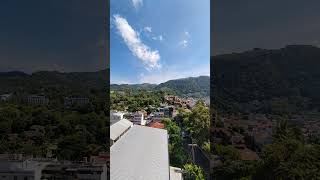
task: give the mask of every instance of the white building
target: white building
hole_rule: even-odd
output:
[[[183,180],[182,170],[181,168],[177,168],[177,167],[170,166],[170,180]]]
[[[155,122],[161,122],[164,117],[164,112],[154,112],[151,116],[152,121]]]
[[[0,179],[3,180],[40,180],[41,178],[41,172],[47,165],[51,163],[51,160],[45,161],[46,160],[41,161],[35,160],[29,159],[31,160],[26,160],[6,161],[1,161],[0,164]]]
[[[90,102],[89,98],[85,97],[69,96],[71,97],[66,97],[64,100],[64,106],[67,107],[75,106],[75,105],[79,106],[83,106],[89,104]]]
[[[46,180],[61,179],[72,180],[70,179],[85,180],[106,180],[107,178],[107,167],[105,163],[78,163],[80,164],[73,163],[67,164],[56,162],[58,163],[53,163],[48,165],[42,170],[41,179]]]
[[[46,97],[42,95],[31,95],[27,97],[27,103],[33,105],[48,105],[49,103],[49,99]]]
[[[126,93],[123,91],[117,91],[117,95],[118,94],[122,96],[124,96]]]
[[[144,118],[144,114],[141,112],[138,112],[134,113],[132,121],[134,124],[141,125],[146,125],[146,120]]]
[[[49,158],[37,158],[25,157],[20,154],[0,154],[0,180],[38,180],[69,179],[75,179],[82,180],[86,179],[95,180],[103,180],[107,179],[107,175],[108,171],[107,166],[107,159],[102,156],[97,157],[93,157],[90,162],[83,162],[73,163],[69,161],[57,161],[57,159]]]
[[[126,113],[122,112],[114,111],[110,111],[110,125],[111,125],[123,119],[124,119],[124,114]]]
[[[6,101],[10,100],[10,99],[12,96],[12,94],[4,94],[0,95],[0,101]]]
[[[187,106],[192,109],[195,105],[196,104],[196,100],[192,98],[188,98],[187,102]]]

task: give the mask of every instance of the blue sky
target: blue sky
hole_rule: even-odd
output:
[[[210,74],[210,0],[205,0],[110,0],[110,61],[111,83],[122,84],[149,83],[161,83],[168,80],[189,77],[193,77]]]

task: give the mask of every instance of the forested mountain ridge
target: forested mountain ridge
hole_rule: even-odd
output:
[[[239,104],[240,103],[249,103],[253,101],[265,102],[275,98],[286,99],[286,104],[296,103],[296,108],[310,108],[319,107],[320,93],[320,73],[319,69],[320,65],[320,48],[309,45],[289,45],[283,48],[274,50],[260,49],[256,48],[253,50],[240,53],[235,53],[211,57],[211,69],[213,81],[212,82],[212,92],[215,97],[226,102]]]
[[[200,76],[198,77],[192,77],[180,79],[172,80],[159,84],[156,88],[158,89],[162,89],[166,88],[170,89],[178,94],[188,95],[193,96],[209,96],[210,94],[210,77],[208,76]]]
[[[100,90],[106,88],[106,83],[108,80],[108,76],[107,70],[103,70],[95,72],[77,72],[63,73],[55,71],[41,71],[30,74],[23,73],[18,71],[8,72],[4,72],[0,73],[0,93],[7,93],[19,91],[21,92],[30,93],[35,90],[39,90],[45,88],[55,88],[59,89],[63,88],[67,88],[71,91],[86,91],[90,89],[95,89]]]
[[[148,90],[152,90],[158,85],[154,84],[144,83],[142,84],[111,84],[110,86],[111,90],[119,90],[119,91],[127,89],[140,90],[138,89]]]
[[[147,90],[164,90],[173,92],[178,95],[185,96],[207,97],[209,96],[210,90],[210,77],[208,76],[201,76],[197,77],[192,77],[179,79],[171,80],[168,81],[157,85],[155,84],[131,84],[133,85],[127,84],[120,84],[122,85],[111,84],[111,90],[120,90],[131,89],[138,90],[136,89]]]
[[[29,74],[17,71],[7,72],[0,72],[0,93],[22,92],[27,93],[37,93],[39,90],[48,88],[53,89],[68,89],[68,91],[78,92],[89,91],[90,89],[94,89],[98,90],[107,89],[108,78],[109,76],[107,72],[109,70],[103,70],[95,72],[75,72],[65,73],[54,71],[41,71]],[[210,76],[201,76],[199,77],[194,77],[172,80],[162,83],[158,85],[145,83],[141,84],[120,84],[122,85],[113,84],[109,85],[111,90],[117,90],[132,89],[136,90],[140,89],[147,90],[166,90],[174,92],[178,95],[205,96],[209,96],[210,88]]]

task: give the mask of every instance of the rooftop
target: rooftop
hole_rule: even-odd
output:
[[[110,130],[110,138],[111,140],[115,140],[120,136],[129,128],[134,125],[133,124],[133,123],[126,119],[122,119],[117,122],[111,125]]]
[[[148,124],[149,127],[163,129],[165,128],[165,125],[163,123],[155,122],[150,122],[152,123]]]
[[[116,180],[129,179],[150,180],[148,179],[157,180],[169,180],[169,170],[168,139],[168,135],[166,130],[142,126],[134,125],[129,131],[110,148],[111,165],[110,174],[111,179]]]

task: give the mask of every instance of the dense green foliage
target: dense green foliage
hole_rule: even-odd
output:
[[[257,161],[242,161],[229,156],[231,153],[227,156],[225,156],[225,161],[222,166],[215,168],[212,176],[216,179],[239,179],[243,178],[250,179],[274,180],[293,179],[319,179],[320,175],[319,173],[320,165],[320,144],[305,144],[299,137],[302,135],[297,131],[295,127],[289,126],[283,121],[279,123],[276,132],[274,142],[271,144],[264,146],[261,155],[261,159]]]
[[[188,118],[184,118],[184,122],[183,122],[186,127],[186,129],[190,134],[193,139],[196,140],[197,144],[201,147],[205,142],[209,140],[210,117],[209,112],[209,108],[205,106],[204,102],[200,101],[199,100],[193,108],[191,113]]]
[[[185,164],[184,167],[185,172],[186,170],[186,174],[184,178],[186,180],[205,180],[205,178],[203,170],[198,166],[194,164]]]
[[[166,118],[165,118],[161,121],[164,123],[169,135],[169,151],[170,163],[172,166],[181,167],[190,160],[190,157],[184,148],[183,140],[181,136],[181,128],[175,122],[170,119]]]
[[[181,79],[167,81],[167,82],[159,84],[156,88],[159,89],[164,89],[166,88],[172,90],[175,94],[182,95],[180,96],[186,95],[194,97],[208,97],[210,94],[210,77],[206,76],[202,76],[194,78],[195,77],[193,77]]]
[[[0,153],[23,153],[27,155],[33,155],[41,157],[45,157],[49,150],[53,150],[53,157],[58,157],[59,159],[80,160],[85,156],[96,155],[102,151],[109,151],[106,147],[107,139],[109,133],[108,122],[108,87],[104,85],[108,78],[107,73],[107,69],[103,71],[93,72],[70,73],[50,72],[44,71],[40,72],[36,72],[31,75],[20,72],[16,72],[0,73],[0,93],[11,93],[12,97],[9,101],[0,103]],[[26,97],[32,94],[40,94],[46,96],[50,101],[48,105],[38,106],[27,104]],[[73,105],[67,108],[64,104],[64,98],[70,96],[74,96],[85,97],[89,99],[89,103],[84,105]]]
[[[44,71],[36,72],[30,75],[20,72],[16,72],[0,73],[0,93],[11,93],[13,92],[21,94],[32,94],[45,93],[48,91],[58,93],[62,95],[73,93],[84,93],[88,94],[91,92],[98,91],[104,89],[105,91],[108,90],[106,84],[108,80],[108,74],[106,69],[102,71],[94,72],[82,72],[62,73],[54,71]]]
[[[238,151],[230,145],[226,146],[222,145],[216,145],[215,148],[215,153],[220,156],[225,158],[225,160],[238,160],[240,159],[240,155]]]
[[[71,159],[73,160],[80,159],[84,156],[96,154],[100,151],[104,151],[102,144],[106,144],[108,131],[107,124],[108,120],[104,112],[97,113],[95,112],[88,112],[82,113],[77,111],[49,109],[48,107],[33,107],[21,105],[7,104],[2,104],[0,111],[1,116],[0,119],[1,127],[0,131],[1,137],[0,152],[3,153],[7,152],[12,153],[21,153],[32,154],[38,156],[45,156],[47,151],[45,150],[53,144],[57,144],[57,157],[64,159]],[[35,133],[35,136],[31,137],[27,137],[23,134],[30,131],[33,126],[39,127],[45,130],[41,133]],[[9,139],[12,134],[17,134],[16,140],[10,141]],[[96,146],[93,150],[92,146]],[[39,152],[42,147],[41,153]]]
[[[153,107],[155,108],[160,106],[160,103],[162,103],[164,95],[167,93],[160,91],[153,92],[155,91],[139,90],[127,90],[126,89],[125,94],[118,94],[117,92],[111,93],[110,98],[111,104],[111,109],[114,110],[124,111],[126,107],[129,112],[134,112],[143,109],[148,108],[147,110],[149,113],[154,111]]]
[[[157,85],[153,84],[144,83],[142,84],[111,84],[110,86],[110,90],[113,91],[119,91],[130,90],[134,91],[141,90],[154,90]]]
[[[192,163],[190,151],[188,153],[187,146],[189,142],[187,137],[186,139],[182,137],[182,131],[186,131],[190,133],[189,125],[193,124],[192,125],[191,129],[198,127],[203,123],[199,121],[203,116],[207,118],[205,114],[209,112],[203,111],[199,112],[199,114],[194,111],[191,113],[180,111],[180,113],[172,120],[168,118],[165,118],[161,121],[164,123],[169,135],[169,149],[170,165],[178,167],[183,168],[185,172],[184,175],[184,179],[194,179],[203,180],[205,176],[202,168]],[[204,136],[200,136],[198,137],[194,137],[194,140],[199,143],[199,146],[204,148],[205,151],[210,152],[210,144],[207,139],[203,140]],[[197,103],[197,107],[203,110],[202,108],[206,108],[202,102]],[[193,114],[192,118],[198,119],[196,120],[190,120],[192,114]],[[207,130],[206,127],[201,130]],[[194,135],[196,134],[191,134]]]

